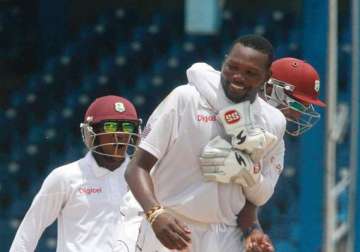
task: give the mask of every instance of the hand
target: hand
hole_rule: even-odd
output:
[[[262,158],[265,153],[276,141],[277,137],[261,128],[255,126],[254,114],[252,110],[252,106],[249,101],[246,101],[230,106],[220,111],[218,115],[218,118],[224,127],[226,134],[231,136],[231,143],[233,147],[246,153],[249,154],[254,162],[258,162]]]
[[[246,187],[250,187],[257,183],[261,179],[260,166],[258,165],[254,165],[250,157],[241,151],[237,150],[233,150],[232,146],[225,140],[218,136],[211,140],[205,147],[200,158],[200,168],[205,179],[222,183],[237,183]]]
[[[262,158],[266,152],[266,151],[270,149],[277,140],[276,136],[260,128],[253,128],[249,129],[246,129],[246,139],[245,141],[243,135],[244,130],[240,131],[238,135],[232,137],[232,146],[237,149],[241,150],[250,155],[253,162],[259,162]]]
[[[187,248],[191,242],[190,236],[191,232],[189,228],[183,224],[170,214],[166,212],[159,215],[155,220],[152,225],[152,227],[156,236],[163,245],[169,249],[173,249],[182,250]]]
[[[251,232],[251,234],[245,239],[244,243],[245,251],[248,252],[273,252],[276,250],[275,249],[268,235],[264,234],[261,230],[256,229]]]

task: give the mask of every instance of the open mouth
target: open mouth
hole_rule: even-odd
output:
[[[238,84],[236,84],[232,82],[230,82],[229,86],[229,90],[232,94],[237,95],[242,95],[246,93],[247,89],[245,87]]]
[[[238,90],[245,90],[245,87],[241,86],[242,85],[236,84],[231,82],[230,85],[233,89]]]

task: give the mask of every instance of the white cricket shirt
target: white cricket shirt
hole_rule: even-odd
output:
[[[124,178],[124,174],[125,168],[129,161],[128,157],[119,168],[112,172],[97,165],[95,160],[89,151],[85,157],[75,162],[60,167],[53,170],[44,181],[40,190],[35,197],[20,226],[13,241],[10,252],[25,252],[34,251],[41,236],[45,228],[51,224],[57,219],[58,225],[57,252],[67,252],[96,251],[103,252],[112,251],[114,244],[114,230],[121,217],[120,212],[120,207],[122,203],[122,198],[127,191],[127,185]]]
[[[225,138],[222,126],[216,119],[216,113],[193,85],[183,85],[174,89],[162,102],[151,115],[143,132],[143,137],[139,147],[154,155],[159,160],[151,172],[154,184],[155,193],[157,198],[163,206],[170,208],[180,214],[197,221],[208,223],[224,223],[230,225],[236,225],[236,216],[244,206],[246,198],[258,206],[264,204],[272,195],[280,173],[283,167],[284,149],[283,135],[285,131],[286,121],[281,112],[258,97],[254,101],[255,119],[257,124],[278,137],[278,141],[263,159],[263,165],[262,169],[263,179],[253,187],[243,190],[239,184],[223,184],[215,182],[208,182],[203,179],[199,164],[199,157],[204,147],[210,140],[219,135]],[[220,81],[220,73],[216,72],[215,81]]]

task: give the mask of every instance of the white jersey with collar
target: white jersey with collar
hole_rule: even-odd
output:
[[[10,251],[15,252],[25,252],[34,251],[41,236],[45,228],[52,224],[57,218],[58,224],[58,228],[57,251],[62,252],[101,251],[102,252],[113,251],[114,242],[114,230],[121,217],[120,212],[123,197],[127,191],[127,185],[124,178],[124,171],[130,159],[126,158],[122,165],[112,172],[97,165],[97,164],[90,151],[85,157],[75,162],[60,167],[53,170],[44,181],[40,190],[35,197],[20,226],[13,241]]]
[[[139,147],[149,152],[159,159],[151,173],[153,179],[156,197],[165,206],[190,219],[206,223],[224,223],[230,225],[236,225],[236,216],[244,206],[246,198],[257,205],[262,205],[271,197],[276,183],[283,166],[284,148],[284,143],[282,139],[284,134],[286,121],[281,112],[272,107],[258,97],[254,102],[256,113],[255,119],[258,124],[277,136],[279,141],[267,155],[264,159],[262,172],[265,177],[256,185],[244,191],[239,184],[225,184],[204,181],[200,171],[199,162],[199,157],[204,147],[210,140],[219,135],[225,138],[223,129],[216,119],[216,112],[199,93],[195,87],[190,85],[176,87],[165,100],[158,106],[149,119],[143,133],[143,137]]]

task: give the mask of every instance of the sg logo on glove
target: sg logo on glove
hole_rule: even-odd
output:
[[[255,167],[249,155],[239,150],[234,149],[227,141],[219,136],[217,136],[206,145],[200,157],[200,166],[202,174],[207,181],[215,181],[221,183],[236,183],[246,187],[251,187],[260,181],[261,177],[260,166]]]
[[[247,163],[246,165],[245,161],[239,153],[240,152],[235,152],[235,155],[236,159],[240,166],[247,166]]]
[[[232,124],[238,122],[241,118],[239,114],[236,110],[231,110],[227,112],[224,115],[225,120],[228,124]]]
[[[243,136],[244,132],[244,130],[239,131],[241,132],[236,136],[236,139],[239,141],[235,144],[240,145],[244,143],[246,139],[246,135]]]

